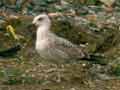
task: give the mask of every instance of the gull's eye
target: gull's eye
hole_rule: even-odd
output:
[[[40,21],[41,21],[44,19],[42,18],[37,19]]]

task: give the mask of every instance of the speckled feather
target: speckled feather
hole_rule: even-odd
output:
[[[65,39],[61,37],[59,37],[52,32],[50,30],[51,25],[51,21],[47,15],[46,14],[43,14],[36,16],[33,21],[33,25],[34,24],[39,28],[37,28],[36,49],[37,51],[43,59],[45,59],[53,61],[60,62],[74,60],[79,59],[85,57],[85,55],[81,48],[80,47]]]

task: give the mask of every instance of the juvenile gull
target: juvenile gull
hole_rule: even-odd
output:
[[[80,47],[81,46],[76,45],[65,39],[56,35],[50,30],[51,28],[51,21],[48,15],[46,14],[41,14],[39,15],[34,18],[32,23],[36,26],[37,26],[37,30],[36,41],[35,48],[38,53],[40,56],[42,58],[46,60],[50,60],[56,62],[64,62],[69,61],[67,62],[77,60],[85,57],[85,55],[83,51]]]

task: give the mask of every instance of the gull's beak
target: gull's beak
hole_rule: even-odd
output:
[[[35,29],[35,31],[37,27],[35,27],[37,26],[33,23],[30,24],[26,27],[29,29]]]
[[[35,25],[35,21],[33,19],[32,24]]]

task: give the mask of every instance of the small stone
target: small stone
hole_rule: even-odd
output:
[[[20,76],[25,77],[26,77],[26,74],[23,74]]]
[[[75,88],[71,88],[70,90],[77,90]]]
[[[84,67],[86,67],[86,64],[84,63],[81,65]]]
[[[35,75],[33,74],[31,74],[31,77],[35,77]]]

